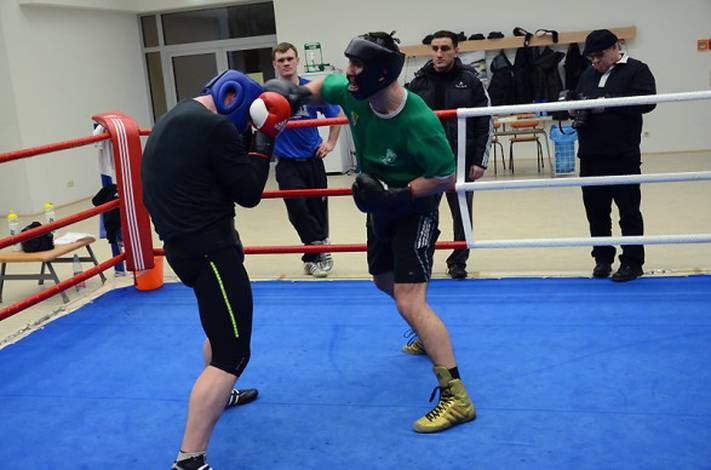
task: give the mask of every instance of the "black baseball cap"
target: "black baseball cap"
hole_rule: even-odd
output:
[[[609,30],[605,29],[591,31],[586,38],[583,56],[586,57],[594,53],[600,52],[611,47],[619,41],[617,36]]]

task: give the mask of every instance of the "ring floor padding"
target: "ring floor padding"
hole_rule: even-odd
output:
[[[463,379],[478,408],[478,420],[439,434],[419,435],[410,430],[412,422],[430,409],[429,396],[436,383],[428,359],[400,353],[405,327],[392,302],[368,281],[300,282],[270,281],[253,283],[255,303],[252,361],[237,385],[260,388],[260,398],[254,403],[225,412],[215,431],[207,457],[214,469],[432,469],[437,468],[530,469],[698,469],[711,467],[711,276],[642,278],[628,283],[583,279],[435,280],[429,290],[429,301],[449,327]],[[0,352],[0,457],[4,469],[168,469],[180,445],[190,388],[200,369],[202,336],[192,291],[176,283],[150,293],[118,288]]]

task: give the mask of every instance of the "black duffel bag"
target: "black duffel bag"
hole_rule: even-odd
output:
[[[44,251],[54,249],[53,236],[52,232],[48,232],[34,238],[21,242],[22,251],[29,253]],[[42,224],[36,221],[35,221],[21,230],[24,232],[41,226]]]

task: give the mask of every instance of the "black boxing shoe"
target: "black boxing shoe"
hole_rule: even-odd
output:
[[[206,463],[205,458],[205,454],[183,460],[174,462],[170,470],[213,470],[211,466]]]
[[[468,274],[464,266],[458,265],[454,265],[448,268],[448,272],[449,276],[453,279],[458,280],[462,280],[467,278]]]
[[[612,280],[616,282],[624,282],[633,280],[643,275],[643,271],[641,267],[628,265],[623,265],[612,276]]]
[[[233,407],[247,404],[255,400],[258,396],[258,389],[233,389],[230,394],[230,396],[224,409],[228,409]]]
[[[602,261],[598,261],[595,266],[592,273],[593,278],[607,278],[610,276],[612,269],[611,263],[606,262]]]

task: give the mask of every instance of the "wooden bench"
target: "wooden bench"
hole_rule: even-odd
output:
[[[81,256],[77,259],[81,262],[91,262],[95,265],[99,264],[90,246],[90,245],[96,241],[94,237],[87,237],[68,244],[56,245],[54,249],[45,251],[31,253],[27,253],[20,251],[0,251],[0,302],[2,302],[2,293],[5,280],[37,280],[39,285],[43,284],[45,280],[52,280],[58,285],[60,281],[53,266],[53,263],[72,263],[75,257],[62,257],[85,246],[89,256]],[[31,262],[41,262],[41,268],[39,274],[6,274],[7,265],[11,263],[28,263]],[[64,303],[70,301],[65,291],[61,292]],[[103,284],[107,280],[103,273],[99,273]],[[46,269],[49,273],[44,273]]]

